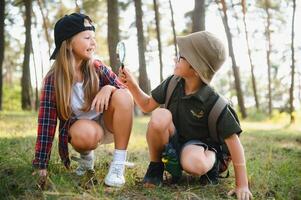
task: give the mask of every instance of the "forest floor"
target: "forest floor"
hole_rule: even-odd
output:
[[[72,162],[70,171],[66,170],[60,160],[58,154],[57,136],[53,144],[49,169],[48,188],[42,192],[37,186],[37,175],[32,175],[34,171],[31,164],[34,154],[37,124],[37,112],[0,112],[0,199],[126,199],[161,199],[236,199],[227,196],[227,192],[234,187],[235,182],[232,164],[230,167],[230,178],[222,179],[217,186],[200,186],[198,178],[185,175],[177,185],[171,185],[167,179],[162,187],[150,189],[143,188],[141,183],[148,164],[148,153],[145,135],[148,117],[136,117],[128,149],[128,160],[135,163],[135,167],[126,170],[126,185],[121,188],[114,188],[106,187],[103,181],[112,157],[113,144],[99,146],[95,152],[96,158],[95,166],[97,183],[85,189],[87,178],[78,178],[73,171],[77,166],[77,162]],[[288,126],[288,117],[274,120],[265,120],[260,122],[248,121],[242,121],[242,127],[244,131],[240,137],[245,150],[250,188],[255,199],[301,199],[301,122],[299,121],[294,125]],[[71,149],[70,155],[79,156],[76,152]]]

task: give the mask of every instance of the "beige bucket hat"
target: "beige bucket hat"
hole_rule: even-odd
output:
[[[201,31],[190,34],[186,36],[178,36],[177,39],[180,55],[184,57],[200,76],[201,80],[207,84],[209,84],[215,74],[226,60],[227,55],[225,47],[222,41],[213,34],[207,31]]]

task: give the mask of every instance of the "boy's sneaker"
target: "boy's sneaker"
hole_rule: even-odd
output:
[[[76,168],[75,173],[79,176],[83,176],[86,172],[87,171],[94,171],[94,151],[92,151],[87,155],[80,154],[80,158],[77,158],[73,157],[71,158],[79,163],[79,166]]]
[[[107,186],[118,187],[124,186],[125,180],[124,176],[125,166],[133,167],[134,165],[134,164],[129,162],[123,161],[125,162],[119,161],[113,161],[110,166],[109,171],[105,178],[105,181],[104,181]]]
[[[161,186],[163,182],[163,180],[164,164],[161,162],[150,162],[146,173],[143,180],[143,186],[146,187],[150,187]]]
[[[216,185],[218,184],[219,172],[219,161],[216,155],[216,159],[214,164],[212,168],[205,174],[200,177],[200,183],[201,185],[205,185],[209,184]]]

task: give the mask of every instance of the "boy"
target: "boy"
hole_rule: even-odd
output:
[[[144,178],[143,182],[145,186],[157,186],[162,184],[164,167],[161,158],[165,145],[170,142],[175,146],[179,157],[180,163],[184,171],[191,174],[201,176],[207,174],[210,179],[217,179],[218,175],[218,162],[216,156],[216,143],[210,141],[208,126],[208,114],[219,96],[209,85],[214,75],[224,62],[226,58],[226,51],[224,45],[216,36],[206,31],[201,31],[182,37],[177,38],[180,55],[175,62],[174,76],[178,76],[181,78],[174,90],[166,109],[162,108],[155,109],[161,104],[164,104],[168,85],[173,76],[169,77],[153,90],[150,97],[143,92],[135,81],[133,77],[127,69],[120,69],[120,79],[128,88],[132,94],[136,103],[140,107],[143,112],[152,112],[151,118],[148,127],[146,136],[148,144],[150,157],[150,163]],[[242,131],[230,107],[227,105],[218,121],[217,128],[220,138],[225,141],[230,152],[234,166],[236,181],[236,188],[229,192],[230,195],[236,193],[238,199],[250,199],[252,195],[248,187],[247,175],[245,162],[244,151],[239,139],[238,134]]]

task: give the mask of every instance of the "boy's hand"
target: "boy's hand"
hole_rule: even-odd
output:
[[[236,194],[238,200],[248,200],[253,198],[252,194],[249,189],[248,187],[238,187],[234,189],[233,189],[227,193],[229,194],[227,195],[231,196],[235,194]]]
[[[126,68],[119,67],[121,68],[119,68],[119,72],[118,76],[122,83],[124,84],[130,89],[135,86],[137,85],[137,83],[135,79],[128,69]]]

